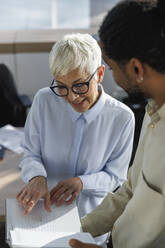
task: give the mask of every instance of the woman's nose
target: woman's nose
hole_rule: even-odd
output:
[[[73,90],[69,90],[69,92],[68,97],[70,101],[74,101],[78,96],[78,94],[76,94],[73,92],[71,91]]]

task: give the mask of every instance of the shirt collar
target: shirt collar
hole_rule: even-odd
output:
[[[105,103],[106,98],[104,90],[102,86],[102,85],[97,86],[99,87],[99,91],[101,91],[101,92],[100,96],[98,100],[94,105],[94,106],[87,111],[83,113],[85,120],[86,118],[87,123],[89,123],[93,121],[101,111]]]
[[[88,124],[93,121],[100,112],[102,109],[105,103],[105,99],[106,99],[104,90],[102,86],[100,85],[99,84],[99,89],[101,92],[101,94],[98,100],[94,105],[94,106],[85,112],[83,113],[76,112],[71,106],[70,104],[67,104],[69,109],[70,114],[71,112],[71,117],[73,122],[77,121],[79,118],[83,117],[86,121]]]
[[[164,120],[165,118],[165,104],[162,105],[161,108],[158,108],[158,106],[155,101],[151,99],[151,101],[150,99],[146,107],[147,112],[149,115],[152,121],[156,122],[163,118]]]
[[[165,103],[160,107],[162,108],[158,109],[158,112],[161,118],[164,119],[165,119]]]
[[[68,108],[71,115],[72,121],[75,122],[82,116],[82,113],[78,112],[73,109],[69,103],[67,103]]]

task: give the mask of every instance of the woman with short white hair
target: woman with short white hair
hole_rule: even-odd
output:
[[[24,214],[28,214],[36,204],[40,198],[44,198],[45,210],[50,211],[50,206],[54,203],[58,206],[65,203],[69,205],[76,200],[79,211],[80,218],[98,206],[109,191],[113,191],[125,181],[132,150],[133,137],[134,131],[134,117],[132,111],[123,104],[105,93],[101,84],[104,74],[105,66],[101,64],[101,51],[95,39],[91,36],[87,34],[71,34],[65,36],[53,46],[50,56],[50,69],[54,77],[54,79],[50,87],[39,90],[34,99],[33,104],[27,119],[25,127],[25,137],[23,142],[25,153],[20,165],[22,169],[22,178],[28,184],[17,194],[17,200],[25,209]]]

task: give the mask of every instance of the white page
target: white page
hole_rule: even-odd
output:
[[[21,141],[23,137],[24,133],[22,128],[22,130],[14,127],[11,125],[7,125],[1,128],[0,129],[0,144],[14,152],[15,152],[19,154],[23,152],[23,148],[21,146]]]
[[[85,242],[95,243],[93,239],[89,234],[85,233],[79,233],[81,226],[78,214],[77,207],[75,207],[75,203],[69,206],[56,207],[55,204],[50,214],[46,212],[43,206],[43,201],[40,201],[37,205],[28,216],[23,216],[23,208],[19,205],[15,199],[7,199],[7,220],[8,227],[13,228],[10,232],[11,236],[11,242],[13,247],[69,247],[68,242],[71,238],[76,238]]]
[[[7,219],[12,223],[13,229],[15,228],[19,228],[29,230],[33,230],[34,232],[41,231],[46,232],[44,231],[51,232],[73,232],[71,233],[79,232],[81,227],[78,211],[77,207],[76,207],[75,203],[72,204],[68,206],[67,205],[63,205],[59,207],[56,207],[54,203],[51,208],[53,212],[47,212],[44,207],[43,200],[40,200],[37,204],[27,216],[24,216],[23,211],[25,210],[17,203],[16,199],[7,199],[7,211],[8,217]]]
[[[22,232],[23,231],[16,229],[18,230],[12,231],[11,232],[12,242],[12,246],[15,247],[41,247],[47,247],[51,248],[52,247],[65,248],[70,247],[69,244],[69,240],[73,238],[77,239],[83,242],[96,244],[95,243],[95,242],[91,235],[88,233],[82,233],[70,234],[69,236],[69,233],[58,233],[59,234],[45,232],[43,237],[43,233],[41,232],[33,233],[35,232],[25,230]]]
[[[81,226],[77,208],[75,203],[68,206],[64,205],[60,207],[52,206],[52,212],[48,213],[44,208],[43,201],[41,199],[31,212],[26,216],[23,215],[23,208],[17,203],[16,199],[6,199],[7,229],[7,233],[11,232],[11,237],[13,237],[15,242],[19,243],[18,239],[21,233],[24,241],[27,233],[34,233],[34,241],[31,234],[29,239],[28,237],[29,243],[32,239],[32,242],[38,242],[38,234],[42,233],[41,238],[42,236],[47,244],[47,237],[49,242],[55,239],[55,237],[58,238],[73,234],[79,232],[80,232]],[[49,237],[48,234],[46,239],[45,237],[45,233],[49,233]],[[41,239],[42,243],[44,241]],[[11,228],[12,226],[12,230],[10,230]]]

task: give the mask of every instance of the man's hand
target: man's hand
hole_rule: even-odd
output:
[[[73,248],[101,248],[101,246],[98,246],[94,244],[85,243],[81,242],[80,241],[75,239],[71,239],[69,242],[69,245]]]
[[[73,178],[72,178],[60,181],[51,191],[50,194],[51,200],[51,204],[56,203],[57,206],[61,206],[65,201],[67,205],[71,204],[76,198],[80,193],[83,187],[83,185],[81,180],[79,177],[75,177]]]
[[[33,208],[41,198],[44,198],[44,203],[45,209],[49,212],[51,211],[50,202],[50,195],[45,177],[41,176],[38,176],[31,179],[28,185],[27,185],[17,194],[16,198],[20,205],[24,207],[24,215],[27,215]]]

